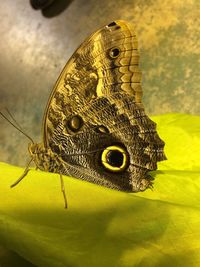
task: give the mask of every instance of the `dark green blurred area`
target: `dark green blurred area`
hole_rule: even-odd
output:
[[[41,128],[43,113],[51,90],[58,76],[66,62],[80,43],[91,33],[100,27],[116,19],[126,20],[136,26],[141,54],[141,67],[143,74],[143,90],[144,94],[143,101],[148,114],[161,114],[174,112],[196,114],[200,114],[200,78],[199,74],[200,52],[199,42],[200,32],[200,2],[196,0],[181,1],[177,0],[163,0],[149,1],[145,0],[95,1],[89,0],[57,1],[56,7],[52,5],[50,9],[43,12],[33,10],[28,1],[20,0],[1,1],[0,8],[1,35],[0,50],[0,109],[8,108],[20,124],[36,141],[40,141]],[[0,160],[12,164],[24,166],[28,156],[27,147],[27,140],[6,122],[1,119],[0,146]],[[15,254],[0,247],[0,267],[33,266]]]
[[[0,245],[0,266],[3,267],[33,267],[36,266],[32,264],[21,257],[15,253],[8,250]]]

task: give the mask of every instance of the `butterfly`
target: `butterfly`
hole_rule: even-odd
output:
[[[127,22],[116,20],[93,33],[90,37],[86,39],[74,53],[65,66],[56,83],[49,98],[43,120],[43,142],[39,144],[32,142],[28,146],[31,157],[30,162],[34,161],[37,168],[46,171],[60,174],[62,190],[65,198],[65,207],[67,204],[62,175],[71,176],[113,189],[131,192],[142,191],[152,186],[152,179],[148,172],[157,168],[157,162],[166,159],[164,152],[164,143],[157,134],[156,125],[146,114],[142,103],[141,72],[139,68],[139,55],[137,38],[134,31]],[[29,169],[29,163],[23,174],[13,186],[23,179]]]

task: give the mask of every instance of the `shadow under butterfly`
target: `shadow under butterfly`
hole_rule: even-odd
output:
[[[35,162],[36,167],[44,171],[59,173],[61,181],[61,188],[64,196],[65,206],[67,208],[67,202],[62,175],[68,175],[100,185],[119,190],[130,192],[138,192],[152,187],[152,178],[147,172],[157,169],[157,162],[166,159],[163,149],[165,144],[159,137],[156,131],[156,125],[145,113],[141,100],[142,95],[141,80],[141,72],[139,68],[139,56],[137,39],[135,33],[127,22],[117,20],[99,29],[81,44],[66,64],[55,85],[49,98],[43,120],[43,141],[39,144],[34,143],[32,139],[24,133],[31,141],[28,148],[31,158],[23,174],[11,187],[15,186],[27,175],[31,161]],[[21,127],[14,125],[9,119],[9,122],[22,132]]]

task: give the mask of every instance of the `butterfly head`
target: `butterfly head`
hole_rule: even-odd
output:
[[[29,143],[28,146],[28,150],[30,154],[31,157],[35,163],[38,168],[39,166],[38,167],[39,163],[38,165],[38,159],[41,158],[44,153],[44,149],[42,145],[42,144],[33,143]]]
[[[33,143],[29,143],[28,146],[28,150],[32,158],[33,157],[34,159],[35,155],[41,154],[41,151],[43,154],[44,149],[42,144]]]

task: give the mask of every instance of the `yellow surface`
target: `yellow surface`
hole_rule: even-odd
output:
[[[196,267],[200,266],[200,121],[200,117],[196,116],[175,114],[166,115],[153,117],[153,120],[157,122],[160,136],[166,143],[166,153],[169,160],[159,164],[159,170],[152,173],[155,178],[153,191],[149,190],[135,194],[125,193],[112,190],[79,180],[74,178],[64,177],[69,206],[68,211],[64,209],[63,197],[60,191],[60,184],[59,175],[31,170],[26,178],[16,187],[11,190],[9,186],[24,172],[22,168],[14,167],[4,163],[0,163],[0,244],[16,252],[37,266],[55,267],[87,267],[100,266],[105,267],[109,266],[130,267],[134,266],[149,267]]]

